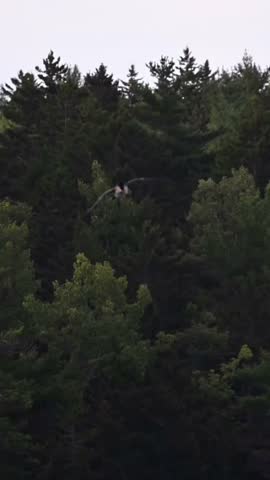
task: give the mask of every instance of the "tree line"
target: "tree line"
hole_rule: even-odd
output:
[[[103,64],[83,77],[77,66],[69,67],[51,51],[34,73],[21,71],[1,88],[0,101],[0,415],[0,472],[8,480],[56,480],[60,478],[89,480],[165,480],[215,480],[268,479],[270,475],[270,329],[270,68],[261,69],[248,54],[231,70],[213,71],[207,61],[200,65],[187,47],[176,60],[163,56],[159,62],[149,62],[148,68],[153,79],[153,86],[142,80],[132,64],[125,81],[116,80]],[[121,202],[106,196],[89,215],[89,208],[105,190],[134,177],[147,177],[155,180],[131,185],[131,196]]]

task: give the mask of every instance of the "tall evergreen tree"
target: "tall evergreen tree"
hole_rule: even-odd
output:
[[[96,97],[101,106],[106,110],[112,111],[116,109],[120,96],[119,86],[119,82],[113,79],[113,75],[107,73],[107,67],[102,63],[93,74],[89,73],[85,76],[84,83],[85,87],[90,93]]]
[[[45,90],[50,94],[55,94],[59,86],[66,80],[68,71],[68,67],[65,65],[60,63],[61,61],[60,57],[55,58],[53,51],[50,51],[46,59],[43,60],[44,70],[37,66],[36,70],[38,73],[38,78],[43,82]]]
[[[123,87],[123,89],[122,89],[130,104],[133,105],[137,103],[143,99],[143,92],[145,87],[142,82],[142,81],[143,80],[138,78],[138,73],[136,70],[134,65],[131,65],[127,77],[127,81],[122,81]]]

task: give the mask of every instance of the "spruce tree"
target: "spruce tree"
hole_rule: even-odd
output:
[[[119,82],[113,79],[113,75],[107,73],[107,67],[102,63],[93,74],[89,73],[85,76],[84,85],[88,92],[92,94],[97,99],[99,103],[105,110],[114,111],[117,107],[120,96],[119,86]]]

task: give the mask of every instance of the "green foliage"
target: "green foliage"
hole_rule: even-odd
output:
[[[192,242],[192,248],[194,252],[208,257],[217,263],[221,260],[224,266],[231,270],[244,268],[250,265],[251,257],[255,252],[259,255],[265,255],[261,248],[265,242],[265,230],[269,220],[264,217],[264,211],[258,190],[251,175],[243,167],[237,171],[233,171],[232,177],[222,179],[218,184],[211,179],[201,180],[197,189],[194,194],[189,219],[194,226],[194,238]],[[257,242],[262,241],[261,245],[254,245],[253,241]]]
[[[243,61],[234,68],[231,74],[223,72],[215,88],[215,93],[212,98],[210,129],[220,133],[210,145],[210,150],[215,156],[216,167],[215,171],[222,174],[228,174],[232,167],[237,168],[242,165],[248,168],[255,178],[260,187],[265,187],[269,179],[269,120],[270,110],[269,69],[261,70],[253,61],[251,57],[245,54]]]
[[[20,204],[12,204],[7,201],[0,202],[0,290],[1,300],[0,327],[1,331],[17,326],[22,319],[22,304],[25,297],[34,291],[35,287],[33,263],[30,256],[30,252],[28,244],[28,237],[29,233],[27,223],[30,217],[30,209],[24,205]]]
[[[196,255],[201,256],[211,269],[216,279],[216,287],[212,296],[208,294],[208,301],[216,311],[217,318],[223,318],[224,324],[232,328],[237,341],[241,331],[241,338],[253,345],[261,345],[266,346],[268,342],[268,329],[264,311],[268,311],[268,298],[270,257],[269,244],[269,198],[267,189],[266,196],[262,199],[251,175],[243,167],[237,171],[233,171],[232,177],[224,178],[216,184],[212,179],[201,181],[195,194],[189,217],[194,227],[194,235],[190,246]]]
[[[32,455],[33,447],[30,434],[27,430],[27,414],[31,410],[33,402],[32,393],[32,381],[29,375],[29,371],[23,367],[25,361],[23,352],[20,356],[22,360],[13,358],[13,354],[20,345],[24,345],[24,329],[26,318],[23,303],[26,296],[35,292],[36,284],[34,277],[34,271],[28,243],[28,229],[27,222],[29,222],[31,212],[29,208],[22,204],[14,204],[4,200],[0,205],[0,291],[1,299],[0,322],[0,353],[1,357],[0,378],[0,424],[1,438],[0,442],[1,458],[1,474],[7,478],[18,479],[21,473],[19,464],[23,465],[25,478],[31,478],[31,472],[34,466]]]
[[[5,130],[14,126],[12,122],[8,120],[2,115],[0,117],[0,133],[4,132]]]
[[[116,81],[103,64],[83,78],[77,66],[69,67],[51,51],[34,73],[21,72],[1,89],[0,110],[0,461],[1,477],[13,480],[53,480],[63,477],[67,480],[155,479],[160,480],[217,480],[265,479],[269,477],[270,338],[268,320],[270,312],[270,266],[269,69],[261,70],[247,54],[230,72],[212,73],[208,60],[200,65],[187,47],[176,61],[163,55],[159,62],[149,62],[148,67],[154,81],[154,87],[144,83],[132,64],[126,81]],[[131,183],[131,195],[119,201],[108,195],[89,214],[89,209],[102,194],[116,184],[140,176],[151,177],[146,182]]]
[[[36,364],[36,402],[39,404],[44,401],[53,407],[56,415],[48,433],[48,446],[45,450],[45,455],[50,457],[52,462],[57,464],[59,452],[63,451],[66,456],[71,449],[73,459],[76,454],[75,446],[69,442],[65,445],[71,426],[76,432],[83,418],[87,421],[87,408],[86,395],[89,384],[93,375],[98,378],[105,378],[108,383],[119,387],[134,382],[144,382],[146,369],[151,357],[151,350],[148,342],[142,339],[140,333],[140,321],[146,307],[152,300],[146,287],[140,286],[135,303],[128,303],[126,293],[127,281],[124,277],[116,278],[113,270],[108,263],[93,265],[81,253],[76,259],[73,278],[61,286],[55,283],[55,294],[52,303],[46,304],[32,297],[28,298],[25,304],[26,310],[31,319],[30,323],[36,326],[40,338],[48,343],[48,351]],[[53,437],[59,429],[63,432],[54,444]],[[44,376],[44,371],[50,371],[50,377]],[[95,401],[96,392],[92,390],[91,395]],[[66,466],[67,471],[72,471],[72,466]],[[64,407],[64,414],[58,416]],[[42,436],[37,438],[42,443]]]
[[[86,200],[90,208],[100,195],[110,188],[109,180],[107,179],[104,171],[99,163],[96,160],[92,162],[91,171],[92,182],[91,185],[88,184],[82,180],[78,180],[78,184],[79,192]]]

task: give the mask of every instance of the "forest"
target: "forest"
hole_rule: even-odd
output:
[[[175,60],[165,56],[147,65],[152,82],[145,82],[132,64],[125,80],[117,80],[104,64],[82,76],[78,66],[68,66],[53,51],[30,72],[21,72],[1,87],[0,104],[0,471],[2,480],[239,480],[270,480],[270,68],[261,68],[247,52],[232,69],[212,70],[208,60],[199,64],[188,47]],[[131,194],[119,201],[108,194],[91,211],[91,206],[108,189],[139,176],[146,180],[130,185]]]

